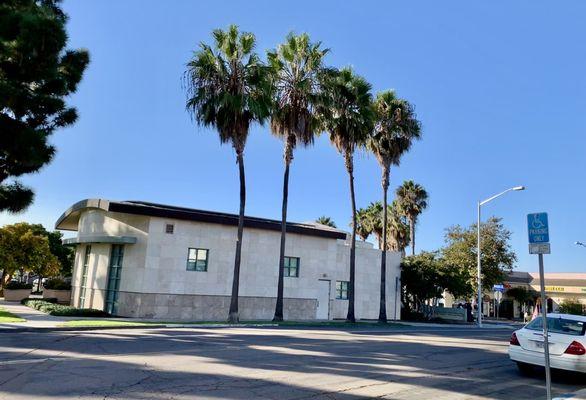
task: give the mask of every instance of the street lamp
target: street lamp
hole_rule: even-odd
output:
[[[478,327],[482,327],[482,293],[481,270],[481,237],[480,233],[481,215],[481,206],[503,195],[508,192],[513,191],[520,191],[525,190],[525,186],[515,186],[482,201],[478,201],[477,216],[478,216],[477,223],[477,270],[478,288],[477,319],[478,323]]]
[[[583,243],[579,241],[577,241],[576,240],[575,245],[586,247],[586,244]]]

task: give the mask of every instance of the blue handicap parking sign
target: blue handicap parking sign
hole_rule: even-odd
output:
[[[548,243],[549,241],[548,218],[547,213],[535,213],[527,215],[528,228],[529,244],[538,243]]]

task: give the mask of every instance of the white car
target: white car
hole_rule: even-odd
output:
[[[548,338],[551,368],[586,373],[586,316],[552,313],[547,315],[548,325]],[[516,362],[521,372],[527,372],[531,369],[531,365],[545,366],[543,327],[543,318],[539,316],[522,328],[513,333],[510,340],[509,351],[510,359]]]

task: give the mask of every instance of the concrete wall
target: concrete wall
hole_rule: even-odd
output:
[[[92,209],[81,213],[78,229],[78,238],[91,235],[118,236],[132,236],[137,238],[137,244],[124,245],[124,254],[122,274],[120,285],[120,290],[140,290],[142,283],[146,251],[148,240],[148,232],[149,218],[147,217],[105,212],[104,210]],[[91,250],[89,261],[85,307],[90,308],[103,309],[107,284],[107,280],[111,249],[111,245],[102,243],[89,243]],[[73,304],[79,307],[79,299],[81,284],[81,277],[85,253],[85,249],[88,244],[76,245],[76,251],[72,287]]]
[[[110,213],[98,209],[83,212],[79,225],[79,236],[86,234],[128,235],[137,237],[137,244],[125,245],[118,311],[118,315],[139,317],[224,320],[227,316],[232,282],[236,235],[236,227],[214,224]],[[345,241],[289,233],[286,245],[286,255],[300,258],[299,277],[285,277],[284,287],[285,299],[285,319],[316,319],[318,280],[330,280],[330,318],[345,318],[348,301],[335,299],[335,281],[349,281],[349,246]],[[277,287],[280,232],[247,228],[244,233],[240,282],[240,313],[242,319],[270,319],[273,314]],[[380,265],[381,252],[368,243],[360,242],[356,252],[356,318],[377,319],[379,311]],[[91,272],[88,277],[92,288],[91,307],[102,308],[111,245],[94,244],[92,248]],[[387,257],[387,313],[390,319],[395,316],[395,278],[399,275],[400,253],[388,252]],[[209,249],[208,270],[204,272],[186,270],[187,256],[189,247]],[[83,246],[77,248],[74,283],[74,300],[78,302],[81,267],[83,261]],[[165,233],[165,225],[174,224],[174,234]]]

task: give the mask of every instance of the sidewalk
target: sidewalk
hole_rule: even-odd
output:
[[[438,323],[417,322],[405,321],[399,321],[400,324],[409,326],[418,327],[450,328],[457,329],[478,329],[478,326],[475,324],[460,324]],[[491,322],[484,321],[481,329],[519,329],[522,325],[510,322],[502,321],[489,321]]]
[[[34,328],[49,328],[56,327],[62,322],[74,319],[80,319],[76,317],[60,317],[52,316],[21,304],[17,302],[9,302],[2,299],[0,301],[0,307],[9,312],[26,320],[22,322],[6,323],[0,323],[0,329]]]
[[[9,312],[26,320],[22,322],[4,323],[0,323],[0,330],[21,329],[54,329],[73,330],[77,328],[66,328],[62,327],[63,323],[69,321],[92,320],[96,320],[96,317],[64,317],[52,316],[21,304],[17,302],[10,302],[0,299],[0,307]],[[175,321],[151,319],[150,320],[127,318],[100,318],[100,320],[105,321],[127,322],[140,324],[144,323],[147,325],[138,325],[135,327],[171,327],[175,328],[186,327],[228,327],[232,326],[224,322],[211,323],[202,325],[190,323],[183,321]],[[448,324],[402,321],[395,322],[405,327],[424,328],[470,329],[478,329],[475,324]],[[486,321],[483,325],[483,329],[516,329],[520,327],[511,323],[503,321]],[[244,327],[271,326],[270,321],[261,324],[256,321],[249,324],[239,324],[238,327]],[[95,327],[95,329],[107,329],[104,327]],[[119,328],[128,328],[128,326],[122,327]],[[90,330],[91,327],[84,327]]]

